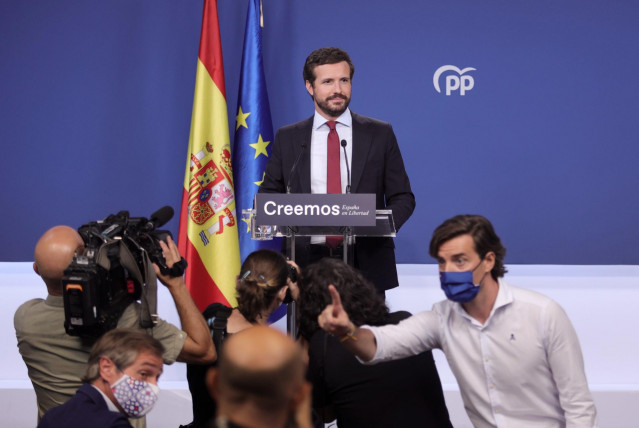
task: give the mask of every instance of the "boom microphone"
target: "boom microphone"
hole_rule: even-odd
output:
[[[286,193],[290,194],[291,187],[290,187],[293,174],[300,160],[302,155],[304,152],[306,147],[306,143],[300,144],[302,149],[296,159],[292,167],[290,172],[288,182],[287,180]]]
[[[162,226],[168,222],[172,218],[174,214],[174,209],[170,206],[164,206],[152,214],[149,220],[144,227],[145,230],[150,231]]]

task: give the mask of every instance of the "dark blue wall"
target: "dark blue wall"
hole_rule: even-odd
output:
[[[638,132],[639,112],[639,48],[639,4],[631,1],[572,0],[560,1],[440,1],[406,0],[398,2],[361,0],[283,1],[265,0],[264,57],[274,128],[312,115],[312,107],[301,78],[302,63],[311,49],[332,44],[347,49],[356,65],[351,109],[393,123],[419,205],[396,239],[399,263],[430,263],[425,249],[432,229],[456,213],[482,213],[492,220],[508,249],[507,262],[531,264],[639,264]],[[34,1],[5,0],[0,3],[0,122],[2,197],[0,261],[31,260],[35,240],[47,228],[59,223],[77,226],[126,208],[135,216],[147,216],[162,205],[179,206],[186,159],[202,11],[201,1],[85,0]],[[219,0],[230,124],[234,130],[240,59],[247,3],[243,0]],[[463,95],[438,93],[433,86],[434,71],[442,66],[473,67],[474,88]],[[176,233],[176,219],[167,226]]]

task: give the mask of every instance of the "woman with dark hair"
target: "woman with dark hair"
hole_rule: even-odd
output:
[[[242,265],[241,270],[236,282],[237,307],[231,308],[219,303],[213,303],[206,308],[203,314],[209,325],[213,334],[216,349],[219,355],[225,337],[256,325],[266,325],[269,315],[285,301],[290,286],[297,287],[290,278],[297,278],[290,272],[297,267],[290,264],[282,254],[272,250],[265,249],[251,252]],[[216,404],[209,394],[204,381],[206,371],[216,363],[206,366],[188,364],[187,369],[187,377],[190,391],[192,396],[194,421],[182,428],[191,428],[210,427],[216,411]]]
[[[376,325],[395,324],[411,315],[407,312],[390,312],[382,297],[377,294],[374,287],[357,271],[339,260],[326,258],[305,268],[300,279],[298,304],[300,320],[300,336],[308,342],[309,356],[308,378],[313,385],[313,406],[326,422],[336,419],[339,428],[358,427],[402,428],[419,427],[452,427],[444,399],[440,380],[430,351],[405,359],[368,366],[360,364],[355,357],[340,344],[338,339],[325,333],[318,325],[318,316],[331,301],[328,286],[333,284],[341,296],[342,305],[356,325]]]
[[[266,325],[268,318],[273,311],[278,308],[285,299],[290,282],[290,266],[285,257],[277,251],[264,249],[255,251],[248,256],[242,265],[240,273],[236,283],[236,287],[238,306],[234,308],[228,320],[227,331],[231,334],[257,324]]]

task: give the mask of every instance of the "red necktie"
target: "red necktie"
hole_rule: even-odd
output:
[[[342,193],[341,183],[340,162],[340,147],[339,138],[335,128],[336,128],[336,121],[327,121],[326,123],[330,129],[327,142],[327,193]],[[335,248],[339,246],[343,241],[343,237],[339,236],[340,237],[326,237],[326,244],[328,247]]]

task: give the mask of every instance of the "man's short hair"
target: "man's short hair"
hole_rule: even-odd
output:
[[[274,368],[266,369],[255,369],[236,364],[233,359],[226,356],[225,352],[221,353],[218,366],[218,381],[220,393],[229,404],[240,405],[250,401],[261,410],[267,412],[277,412],[288,406],[295,392],[304,381],[305,366],[301,348],[298,345],[296,350],[286,361]]]
[[[162,359],[165,348],[159,341],[148,334],[144,330],[128,328],[117,328],[109,331],[99,338],[93,346],[89,355],[88,366],[83,381],[87,383],[91,383],[100,376],[99,369],[99,362],[102,357],[108,357],[121,372],[131,365],[135,360],[141,351],[148,351]]]
[[[303,77],[305,82],[308,81],[313,85],[316,78],[314,70],[318,65],[335,64],[344,61],[349,65],[350,71],[350,77],[352,80],[354,73],[354,66],[347,52],[341,49],[334,47],[325,47],[313,51],[306,59],[303,70]]]
[[[504,275],[507,271],[504,265],[504,259],[506,251],[489,220],[480,215],[458,215],[445,221],[434,230],[429,248],[429,253],[433,258],[437,259],[439,250],[442,244],[450,240],[459,236],[468,234],[473,238],[475,250],[482,260],[487,253],[492,251],[495,255],[495,264],[491,272],[491,276],[496,280]]]

